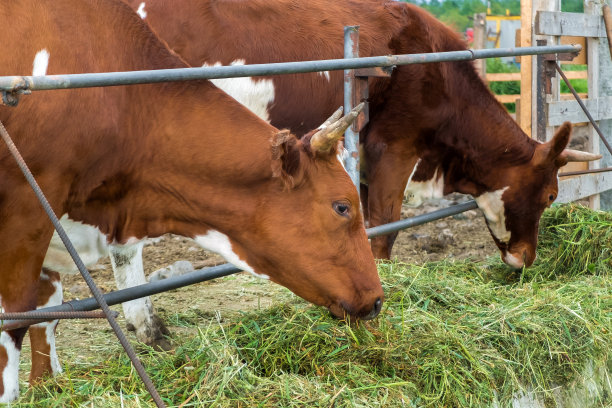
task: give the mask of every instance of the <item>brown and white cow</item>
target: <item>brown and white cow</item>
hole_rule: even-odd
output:
[[[403,195],[418,160],[427,161],[428,171],[418,173],[438,180],[435,185],[416,185],[414,192],[459,193],[473,194],[484,213],[488,226],[505,262],[516,268],[531,265],[536,255],[538,222],[543,211],[557,196],[557,170],[570,160],[596,160],[597,156],[564,150],[571,130],[569,125],[562,126],[549,144],[539,144],[525,134],[496,100],[477,74],[470,61],[397,66],[390,79],[374,78],[369,81],[370,120],[361,142],[365,150],[367,191],[362,197],[370,227],[399,220]],[[308,0],[184,0],[179,3],[169,0],[126,0],[178,54],[193,66],[220,64],[245,64],[343,58],[343,25],[360,25],[360,56],[454,51],[466,49],[464,42],[457,34],[425,11],[409,3],[379,0]],[[316,126],[332,108],[342,103],[343,72],[338,71],[233,80],[214,80],[216,84],[246,105],[258,100],[257,112],[276,126],[287,127],[299,135]],[[396,234],[371,239],[373,252],[376,258],[389,258]]]
[[[0,117],[57,213],[98,228],[110,241],[121,244],[170,232],[193,238],[202,245],[215,250],[241,268],[269,278],[315,304],[324,305],[335,315],[369,319],[379,312],[383,294],[373,257],[366,238],[357,192],[336,156],[336,144],[323,132],[301,140],[264,122],[207,81],[41,92],[22,97],[17,107],[0,106]],[[57,0],[51,3],[34,0],[16,0],[0,4],[0,25],[6,28],[0,47],[0,75],[34,75],[186,67],[185,63],[165,46],[127,5],[113,0]],[[35,309],[38,295],[57,284],[55,274],[40,271],[53,228],[7,149],[0,149],[0,306],[6,313]],[[19,356],[25,329],[0,332],[0,403],[17,398]],[[33,336],[34,361],[39,353],[52,353],[47,337]],[[60,368],[46,359],[31,378]],[[43,335],[53,333],[53,323],[39,328]],[[61,302],[61,296],[54,296],[47,303]]]

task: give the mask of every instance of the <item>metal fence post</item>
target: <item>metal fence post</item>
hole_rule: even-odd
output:
[[[354,126],[350,126],[345,133],[344,145],[347,151],[344,163],[346,169],[353,182],[359,192],[360,184],[359,159],[359,132]],[[358,32],[359,26],[344,26],[344,58],[357,58],[359,55],[359,41]],[[354,70],[344,70],[344,113],[345,115],[353,109],[355,102],[355,80]]]

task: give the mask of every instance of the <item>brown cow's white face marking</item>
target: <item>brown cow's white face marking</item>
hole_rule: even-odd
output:
[[[209,230],[206,235],[196,236],[194,239],[198,244],[204,248],[219,254],[228,262],[239,268],[252,274],[257,277],[265,279],[269,279],[268,275],[256,273],[253,268],[244,261],[233,251],[231,242],[228,237],[224,234],[214,230]]]
[[[486,192],[475,198],[479,208],[483,211],[486,220],[491,232],[497,239],[503,243],[508,244],[511,234],[506,228],[505,219],[505,207],[502,198],[503,193],[509,188],[504,186],[504,188],[491,192]]]
[[[418,166],[420,159],[415,166],[406,186],[404,194],[407,200],[407,205],[413,207],[419,207],[426,199],[441,199],[444,195],[444,176],[443,172],[439,172],[439,168],[434,172],[434,176],[429,180],[423,181],[413,182],[412,178]]]
[[[274,101],[275,95],[275,91],[273,81],[269,79],[261,79],[256,81],[249,77],[242,77],[240,78],[234,78],[212,79],[210,81],[219,88],[223,90],[266,122],[270,122],[270,115],[268,111],[268,106]],[[244,65],[246,61],[241,59],[233,61],[230,65]],[[215,65],[203,64],[202,67],[209,67],[222,66],[218,61]]]
[[[147,12],[144,10],[145,6],[145,2],[141,2],[136,12],[143,20],[147,17]]]
[[[317,74],[327,79],[328,83],[330,80],[330,75],[329,71],[318,71]]]
[[[49,53],[46,49],[42,49],[36,53],[33,63],[33,69],[32,76],[45,76],[47,72],[49,59]]]

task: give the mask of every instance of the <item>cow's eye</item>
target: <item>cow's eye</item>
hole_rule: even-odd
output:
[[[549,197],[549,201],[552,202],[556,199],[556,196],[554,194],[550,194]]]
[[[332,206],[335,212],[339,215],[345,217],[349,217],[350,215],[350,209],[351,207],[349,203],[344,201],[335,201]]]

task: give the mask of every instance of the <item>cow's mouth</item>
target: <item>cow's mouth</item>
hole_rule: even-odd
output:
[[[356,321],[359,320],[371,320],[377,317],[381,310],[383,301],[381,298],[377,298],[372,306],[368,311],[368,309],[356,312],[348,305],[344,302],[340,302],[339,304],[335,304],[328,306],[328,308],[333,317],[340,320]]]

